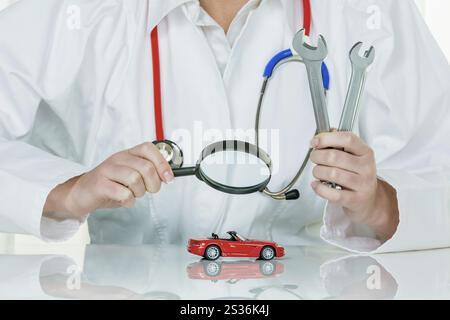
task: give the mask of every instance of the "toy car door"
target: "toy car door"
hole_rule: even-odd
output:
[[[253,249],[253,248],[248,241],[238,238],[240,237],[235,237],[235,240],[233,246],[234,254],[237,256],[249,256],[249,255]]]

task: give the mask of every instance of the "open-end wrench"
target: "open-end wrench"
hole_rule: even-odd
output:
[[[350,50],[350,59],[352,67],[352,74],[340,122],[338,131],[344,131],[349,132],[353,131],[356,122],[359,114],[361,98],[364,90],[367,72],[367,70],[374,61],[375,57],[375,50],[373,46],[362,55],[361,57],[360,52],[363,46],[363,42],[359,42]]]
[[[323,36],[319,36],[317,48],[306,43],[305,30],[301,29],[295,36],[293,42],[293,48],[302,59],[306,67],[312,99],[317,129],[317,133],[330,132],[330,125],[326,99],[322,75],[322,65],[328,54],[327,44]]]
[[[319,36],[317,47],[314,47],[305,42],[305,32],[302,28],[295,36],[293,42],[293,48],[302,59],[306,67],[309,83],[317,128],[317,134],[331,131],[325,91],[323,87],[322,69],[322,65],[328,54],[327,44],[323,36]],[[333,183],[323,181],[323,183],[337,189],[339,187]]]
[[[317,133],[331,132],[326,98],[322,83],[323,83],[321,67],[328,53],[327,46],[324,36],[319,36],[317,48],[305,43],[305,31],[301,30],[294,36],[293,48],[302,59],[306,67],[309,81],[317,128]],[[363,45],[360,41],[350,50],[350,60],[352,64],[352,75],[339,127],[339,131],[352,131],[358,116],[361,97],[364,89],[367,71],[368,67],[372,64],[375,58],[375,50],[372,46],[362,57],[359,53]],[[333,188],[341,190],[344,189],[335,183],[323,182]]]
[[[359,42],[354,45],[349,54],[352,67],[352,74],[340,122],[338,131],[348,132],[352,132],[353,130],[359,114],[361,97],[364,90],[367,71],[368,67],[374,62],[375,56],[375,50],[373,46],[362,55],[361,57],[360,52],[364,43]],[[336,184],[333,183],[329,186],[338,190],[342,190],[343,188]]]

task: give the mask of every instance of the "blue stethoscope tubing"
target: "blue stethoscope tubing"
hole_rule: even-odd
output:
[[[262,113],[262,108],[266,91],[271,78],[279,67],[287,63],[294,62],[303,62],[301,58],[297,55],[295,55],[291,49],[287,49],[280,52],[273,57],[265,67],[263,77],[264,81],[261,89],[260,98],[258,103],[255,127],[256,144],[259,148],[259,137],[260,121]],[[299,170],[295,176],[287,186],[278,192],[273,192],[267,186],[263,191],[263,193],[276,200],[295,200],[300,197],[300,193],[297,189],[293,189],[295,185],[302,175],[306,168],[313,150],[310,148]],[[327,66],[324,62],[322,65],[322,76],[324,91],[327,92],[330,87],[330,74]]]
[[[295,57],[291,49],[287,49],[280,52],[273,57],[266,66],[264,72],[263,76],[265,79],[269,79],[273,76],[275,69],[285,63],[292,61],[291,59]],[[327,66],[324,62],[322,65],[322,74],[324,89],[329,91],[330,83],[330,74]],[[301,58],[297,60],[301,63]]]

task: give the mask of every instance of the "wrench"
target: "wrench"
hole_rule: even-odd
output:
[[[329,132],[331,131],[324,87],[323,88],[322,69],[322,65],[328,54],[327,44],[323,36],[319,36],[317,48],[305,43],[305,30],[301,29],[295,36],[293,42],[293,48],[302,59],[306,67],[312,99],[317,129],[318,133]]]
[[[312,99],[316,123],[317,129],[317,134],[331,131],[326,98],[323,86],[322,71],[322,65],[328,54],[327,44],[323,36],[319,36],[317,48],[305,43],[305,30],[301,29],[295,36],[293,42],[293,48],[302,59],[306,67]],[[337,184],[323,181],[322,183],[333,188],[338,188]]]
[[[374,62],[375,56],[375,50],[373,46],[361,56],[360,53],[363,43],[361,42],[357,42],[350,52],[350,59],[352,66],[352,74],[340,122],[338,131],[352,132],[353,130],[359,114],[360,104],[361,98],[364,90],[367,72],[368,67]]]
[[[375,56],[375,50],[373,46],[361,56],[360,53],[363,43],[359,42],[354,45],[349,54],[352,67],[352,74],[340,122],[338,131],[348,132],[352,132],[358,117],[359,113],[361,97],[364,90],[367,71],[368,67],[374,62]],[[329,186],[338,190],[343,190],[343,187],[333,183]]]

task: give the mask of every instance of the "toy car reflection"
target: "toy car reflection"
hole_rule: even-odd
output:
[[[234,231],[227,232],[230,237],[226,239],[220,239],[217,235],[213,233],[211,238],[203,240],[198,240],[190,239],[188,245],[188,251],[193,254],[204,257],[205,259],[213,261],[218,259],[220,257],[241,257],[258,258],[262,260],[271,260],[275,258],[279,258],[284,256],[284,248],[278,245],[277,243],[268,241],[252,240],[247,239]]]
[[[201,280],[209,280],[214,281],[227,280],[231,283],[235,283],[240,280],[259,279],[270,277],[274,277],[284,272],[284,266],[281,262],[273,261],[225,261],[221,262],[217,261],[202,261],[191,264],[187,267],[187,272],[190,279]]]

